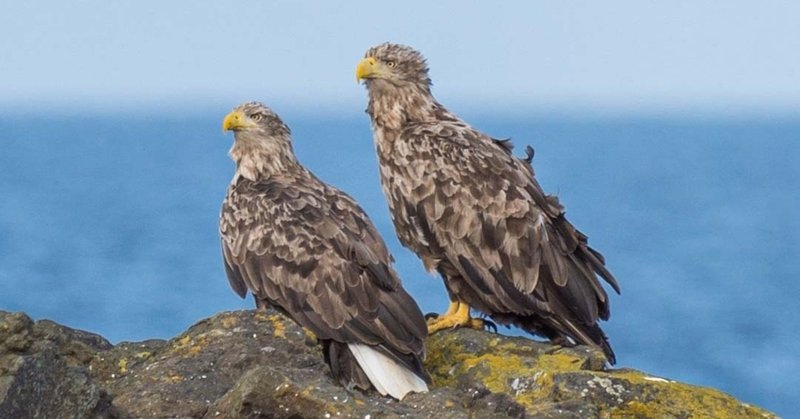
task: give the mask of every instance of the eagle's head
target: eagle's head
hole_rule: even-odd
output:
[[[274,138],[288,136],[290,133],[288,126],[282,121],[276,113],[266,106],[258,102],[248,102],[237,107],[226,116],[223,121],[223,131],[234,131],[235,136],[239,138],[242,133],[244,137]]]
[[[229,154],[237,165],[237,176],[233,179],[238,179],[239,175],[254,181],[261,176],[270,176],[296,166],[296,159],[293,153],[289,128],[271,109],[258,102],[248,102],[237,107],[226,116],[223,121],[223,131],[233,131],[235,140]]]
[[[414,84],[429,87],[431,82],[428,76],[428,67],[425,59],[421,53],[408,46],[388,43],[384,43],[368,49],[364,58],[357,64],[356,75],[357,80],[365,80],[369,86],[370,82],[378,80],[387,81],[395,85]]]

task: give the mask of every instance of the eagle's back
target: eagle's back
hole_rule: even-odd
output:
[[[422,377],[427,377],[421,363],[424,356],[423,340],[427,334],[424,318],[416,304],[402,287],[396,273],[391,266],[391,257],[373,225],[361,208],[346,194],[321,182],[309,172],[304,172],[254,181],[242,177],[231,184],[221,210],[220,229],[225,266],[231,286],[243,297],[249,290],[259,300],[277,308],[314,333],[323,341],[372,345]],[[326,359],[336,374],[335,360],[328,359],[343,351],[325,343]]]
[[[545,194],[533,175],[529,161],[512,156],[509,142],[498,141],[457,120],[411,124],[398,131],[376,133],[382,183],[400,241],[419,255],[428,269],[441,271],[451,294],[504,323],[514,323],[551,338],[561,335],[606,347],[612,361],[613,355],[596,321],[609,317],[608,296],[595,275],[600,275],[616,288],[616,281],[606,269],[601,256],[587,246],[586,238],[566,220],[563,208],[556,197]]]

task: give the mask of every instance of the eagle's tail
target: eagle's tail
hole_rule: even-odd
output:
[[[359,365],[377,391],[383,395],[389,395],[399,400],[403,399],[408,392],[427,392],[428,388],[424,379],[400,363],[370,346],[356,343],[349,343],[348,347]]]
[[[547,337],[549,339],[569,346],[575,343],[599,347],[604,353],[610,365],[614,365],[616,361],[615,353],[611,347],[607,337],[599,325],[579,325],[578,323],[565,319],[558,320],[551,317],[531,316],[516,319],[511,322],[530,333]]]
[[[583,327],[577,327],[574,323],[567,320],[563,322],[571,334],[578,342],[587,345],[592,345],[600,348],[604,353],[610,365],[614,365],[616,361],[615,353],[611,347],[607,337],[599,325],[583,325]]]

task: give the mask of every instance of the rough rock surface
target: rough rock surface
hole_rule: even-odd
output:
[[[541,418],[630,417],[640,418],[663,417],[775,417],[771,413],[739,401],[717,390],[687,385],[628,369],[604,370],[602,353],[584,347],[564,348],[530,340],[462,329],[438,334],[428,339],[428,367],[436,381],[431,393],[409,395],[401,403],[372,393],[346,390],[332,381],[314,338],[277,312],[238,311],[222,313],[198,323],[171,341],[157,340],[113,345],[97,335],[64,327],[49,321],[34,322],[24,314],[0,312],[0,418],[128,418],[132,417],[229,418],[377,417],[470,418],[537,417]]]

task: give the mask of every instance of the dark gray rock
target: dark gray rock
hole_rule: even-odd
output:
[[[587,347],[568,348],[471,330],[459,330],[440,333],[429,338],[427,365],[435,381],[431,393],[410,395],[400,402],[370,392],[348,391],[332,381],[315,338],[277,312],[238,311],[222,313],[198,323],[177,338],[111,345],[100,336],[63,327],[48,321],[32,322],[25,314],[0,312],[0,417],[25,417],[123,418],[132,417],[229,418],[380,417],[493,418],[674,417],[710,415],[716,417],[773,417],[770,413],[743,403],[715,390],[685,385],[631,370],[605,370],[602,354]]]
[[[0,311],[0,382],[0,418],[109,418],[121,416],[112,405],[112,397],[93,380],[86,366],[94,353],[111,348],[110,344],[98,336],[58,326],[51,322],[40,322],[35,324],[26,315],[19,313],[11,314]]]

